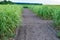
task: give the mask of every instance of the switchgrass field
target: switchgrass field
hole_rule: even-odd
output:
[[[43,19],[48,20],[53,20],[54,27],[56,30],[60,30],[60,6],[58,5],[30,5],[32,6],[28,6],[30,10],[31,10],[38,16]],[[59,36],[60,36],[60,31],[56,34]]]
[[[58,5],[12,5],[6,4],[8,5],[0,5],[0,40],[9,40],[10,38],[14,38],[15,36],[15,32],[17,27],[20,26],[21,22],[22,24],[22,13],[23,7],[27,7],[35,13],[36,15],[45,20],[52,20],[54,24],[54,28],[57,30],[60,30],[60,6]],[[60,32],[59,32],[57,34],[60,38]]]
[[[53,20],[55,24],[55,25],[58,29],[59,31],[60,29],[60,6],[50,6],[46,5],[34,6],[33,5],[28,7],[32,10],[34,11],[32,12],[35,12],[37,16],[41,17],[46,20]]]
[[[10,40],[8,39],[15,36],[15,31],[17,26],[18,27],[19,24],[20,26],[22,19],[21,18],[22,10],[22,6],[18,5],[0,5],[0,40]]]

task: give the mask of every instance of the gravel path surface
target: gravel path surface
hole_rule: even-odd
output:
[[[53,22],[50,20],[43,20],[37,17],[35,17],[37,16],[28,9],[24,9],[23,12],[23,20],[22,27],[18,29],[20,30],[17,31],[17,35],[15,40],[59,40],[56,36],[54,32],[52,32],[54,31],[49,28],[50,27],[49,24]]]

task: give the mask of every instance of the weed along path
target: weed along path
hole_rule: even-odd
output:
[[[19,29],[15,40],[59,40],[56,36],[54,31],[48,27],[50,27],[50,25],[48,24],[53,23],[49,20],[43,20],[37,17],[36,16],[35,14],[30,11],[30,10],[25,8],[23,11],[23,20],[22,27]]]

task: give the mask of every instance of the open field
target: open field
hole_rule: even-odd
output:
[[[22,24],[22,18],[23,18],[23,23],[24,23],[24,25],[21,26],[26,26],[27,25],[27,28],[25,29],[25,27],[22,30],[21,32],[23,31],[24,33],[26,29],[27,34],[29,34],[29,35],[32,34],[32,32],[30,33],[29,32],[34,30],[34,32],[36,32],[36,35],[39,34],[40,31],[37,32],[37,29],[36,28],[38,28],[38,30],[43,30],[43,31],[41,31],[43,33],[45,32],[46,34],[48,36],[47,34],[53,35],[50,32],[52,32],[54,34],[53,36],[55,40],[56,40],[54,36],[56,35],[52,31],[49,32],[49,31],[46,30],[50,30],[50,29],[48,29],[48,24],[47,21],[50,22],[50,20],[53,21],[53,25],[55,26],[51,28],[55,28],[56,30],[58,30],[57,36],[60,37],[60,6],[59,5],[56,5],[54,6],[54,5],[16,5],[14,4],[14,5],[9,5],[8,3],[7,5],[0,5],[0,40],[10,40],[15,37],[16,34],[16,28],[19,28],[19,30],[20,30],[21,28],[19,28],[21,25]],[[30,35],[28,39],[28,36],[27,37],[28,40],[31,37],[32,40],[32,37]],[[42,35],[40,34],[41,36],[40,37],[43,37],[45,34],[43,35],[43,34]],[[43,24],[46,25],[47,27],[43,26]],[[28,9],[24,9],[24,7],[28,8]],[[42,26],[42,29],[39,28],[38,27],[41,27]],[[25,35],[26,36],[25,34],[22,33],[22,35]],[[48,37],[51,39],[51,36]],[[33,11],[34,13],[30,12]],[[32,30],[30,29],[31,26]],[[25,13],[22,15],[22,13]],[[25,23],[28,23],[25,25]],[[31,23],[34,23],[31,25]],[[33,25],[33,24],[36,24],[36,25]],[[33,33],[34,36],[35,34]],[[34,22],[33,20],[35,20]],[[29,22],[29,25],[28,25]],[[20,32],[20,31],[17,31]],[[20,36],[21,34],[18,37]],[[36,15],[38,15],[36,16]],[[22,16],[24,16],[22,17]],[[39,16],[37,17],[37,16]],[[41,18],[39,19],[39,18]],[[38,22],[38,21],[40,21]],[[38,25],[38,24],[40,24]],[[37,26],[39,26],[37,27]],[[45,29],[47,29],[45,30]],[[54,39],[52,38],[52,39]],[[24,9],[24,10],[23,9]],[[30,9],[30,10],[29,10]],[[34,19],[35,18],[35,19]],[[38,24],[37,24],[38,23]],[[45,23],[46,23],[46,24]],[[29,25],[30,25],[30,26]],[[34,27],[34,28],[33,28]],[[29,29],[28,28],[29,28]],[[28,30],[27,30],[28,29]],[[44,30],[43,29],[44,29]],[[29,30],[29,31],[28,30]],[[28,32],[27,31],[28,31]],[[46,31],[46,32],[45,31]],[[48,32],[48,33],[47,32]],[[19,34],[19,33],[18,33]],[[26,38],[26,37],[25,37]],[[44,38],[45,38],[45,37]],[[47,37],[46,37],[47,38]],[[36,39],[37,39],[37,38]],[[19,40],[20,40],[20,39]]]

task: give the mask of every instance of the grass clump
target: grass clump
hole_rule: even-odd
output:
[[[9,38],[14,37],[16,28],[19,24],[20,26],[21,20],[22,7],[17,5],[0,5],[0,40],[5,40],[5,39],[6,38]],[[7,40],[9,39],[7,39],[6,40]]]

